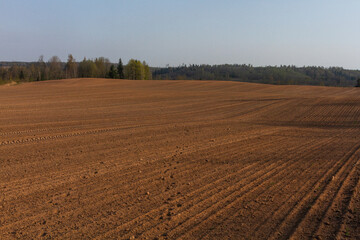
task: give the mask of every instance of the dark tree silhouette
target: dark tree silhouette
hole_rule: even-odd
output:
[[[125,75],[124,77],[124,67],[121,59],[120,57],[119,62],[117,68],[117,72],[120,79],[124,79]]]

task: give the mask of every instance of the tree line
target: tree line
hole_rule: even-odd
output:
[[[222,65],[184,65],[176,67],[156,68],[153,69],[153,79],[160,79],[185,80],[187,79],[198,80],[226,80],[248,82],[272,84],[312,85],[335,86],[339,86],[343,87],[360,85],[360,70],[348,70],[338,67],[332,67],[328,68],[320,67],[273,66],[255,67],[251,65],[224,64]]]
[[[142,62],[131,58],[128,63],[124,66],[120,57],[118,64],[113,64],[107,58],[101,57],[93,59],[87,59],[85,58],[78,63],[70,53],[66,63],[62,62],[59,57],[55,56],[51,57],[47,62],[44,61],[44,57],[40,56],[37,62],[32,62],[28,63],[22,62],[0,62],[0,83],[4,83],[13,81],[22,82],[52,80],[68,78],[107,78],[126,79],[143,80],[152,79],[152,74],[148,65],[145,61]]]
[[[328,68],[311,66],[309,67],[283,66],[275,66],[255,67],[251,65],[228,64],[216,65],[184,65],[176,67],[154,68],[150,68],[146,62],[134,59],[130,59],[126,65],[123,65],[121,58],[117,64],[111,63],[107,58],[101,57],[90,59],[85,58],[78,63],[70,53],[66,62],[62,62],[57,56],[53,56],[46,63],[41,55],[37,62],[0,62],[0,84],[13,81],[23,82],[30,81],[38,81],[68,78],[104,78],[127,79],[136,79],[145,80],[149,79],[188,80],[224,80],[248,82],[272,84],[320,85],[327,86],[338,86],[345,87],[360,86],[360,70],[349,70],[338,67],[332,67]]]

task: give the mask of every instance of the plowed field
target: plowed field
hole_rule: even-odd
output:
[[[360,89],[299,86],[278,86],[243,83],[208,81],[137,81],[94,79],[71,79],[0,87],[0,239],[310,239],[360,239]]]

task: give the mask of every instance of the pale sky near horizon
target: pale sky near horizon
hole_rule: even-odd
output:
[[[79,61],[85,57],[92,58],[103,56],[116,63],[120,57],[126,62],[131,58],[145,60],[152,66],[191,64],[218,64],[229,63],[261,65],[332,66],[339,66],[350,69],[360,69],[360,0],[354,0],[193,0],[174,1],[168,0],[109,0],[105,1],[95,0],[0,0],[0,61],[36,61],[40,55],[44,55],[45,61],[55,54],[65,61],[69,52]]]

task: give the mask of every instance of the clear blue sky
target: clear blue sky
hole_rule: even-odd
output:
[[[0,0],[0,60],[33,61],[43,54],[46,60],[55,54],[65,61],[70,52],[79,61],[85,56],[89,58],[104,56],[116,63],[120,56],[125,63],[131,58],[145,60],[152,66],[178,65],[191,63],[200,64],[243,63],[256,65],[290,65],[342,66],[346,68],[360,69],[360,0],[202,0],[59,0]]]

